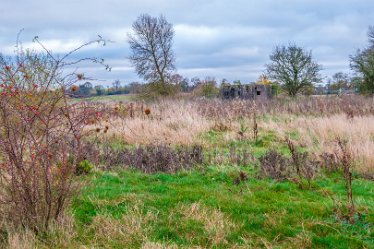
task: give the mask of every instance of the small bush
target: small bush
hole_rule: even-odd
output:
[[[293,142],[288,138],[286,140],[288,148],[291,154],[291,158],[290,163],[294,168],[294,170],[299,178],[300,182],[299,181],[299,186],[302,187],[302,181],[304,177],[308,182],[309,186],[310,186],[311,182],[314,178],[317,172],[318,166],[317,168],[318,163],[314,160],[310,158],[310,156],[308,152],[299,152],[296,148]]]
[[[85,160],[82,161],[78,163],[78,165],[76,167],[75,174],[78,175],[86,175],[90,173],[92,172],[90,171],[92,171],[94,167],[89,161],[85,159]]]
[[[340,155],[337,155],[338,158],[342,169],[345,183],[345,187],[347,199],[347,209],[349,210],[348,214],[349,220],[350,223],[354,223],[354,221],[353,217],[356,212],[353,197],[352,183],[353,179],[352,174],[352,168],[353,164],[351,152],[349,151],[347,142],[343,140],[339,137],[337,137],[337,143],[340,150]]]
[[[321,168],[326,171],[325,172],[329,174],[331,173],[338,172],[340,169],[339,165],[338,158],[336,155],[336,154],[324,152],[320,155],[321,161]]]
[[[213,98],[219,95],[219,90],[216,86],[215,82],[213,81],[206,81],[208,82],[203,82],[196,87],[193,92],[193,95],[207,98]]]
[[[280,180],[290,179],[299,183],[301,188],[303,179],[307,179],[309,186],[311,182],[315,177],[317,172],[317,168],[318,162],[311,158],[307,152],[301,153],[295,150],[292,157],[288,158],[275,151],[271,150],[259,159],[260,165],[260,177],[269,177],[273,179]],[[295,177],[300,178],[297,181]]]
[[[167,82],[160,82],[156,81],[154,82],[150,82],[143,86],[142,91],[139,95],[140,99],[152,100],[156,99],[160,97],[172,96],[179,92],[178,86]]]
[[[261,177],[269,177],[273,179],[280,180],[284,180],[290,177],[292,173],[292,169],[289,164],[289,160],[285,157],[283,156],[279,153],[273,150],[270,150],[264,155],[259,159],[260,164],[260,171],[259,173]]]

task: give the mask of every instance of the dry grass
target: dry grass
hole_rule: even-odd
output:
[[[178,246],[174,245],[167,245],[159,243],[151,242],[147,242],[142,245],[141,249],[178,249]]]
[[[205,231],[208,237],[209,243],[212,247],[219,245],[223,245],[227,244],[226,236],[229,234],[232,229],[236,228],[236,225],[232,222],[230,220],[227,216],[220,211],[216,209],[210,209],[206,207],[199,203],[194,203],[189,206],[183,204],[182,207],[178,207],[184,218],[185,219],[191,219],[202,223]]]
[[[167,101],[157,102],[147,107],[151,110],[151,115],[137,115],[133,118],[112,117],[103,124],[110,126],[105,136],[113,136],[120,137],[125,142],[131,144],[140,144],[163,143],[177,145],[189,145],[195,142],[198,135],[202,132],[209,130],[213,123],[197,111],[198,109],[197,103],[184,101],[173,101],[169,100]],[[103,128],[96,126],[89,126],[88,129]]]
[[[256,104],[260,133],[264,134],[268,131],[275,131],[279,138],[283,139],[290,133],[298,134],[297,142],[309,148],[318,153],[325,152],[336,152],[336,140],[338,136],[346,140],[356,163],[356,169],[361,172],[374,173],[374,154],[372,150],[374,143],[374,118],[373,99],[359,96],[345,96],[343,97],[332,97],[304,98],[293,101],[289,100],[277,100]],[[93,130],[100,128],[101,137],[108,139],[114,137],[128,144],[144,144],[161,143],[175,145],[189,145],[197,143],[209,148],[209,143],[201,137],[201,134],[210,130],[223,131],[223,143],[241,139],[251,139],[252,133],[252,115],[254,110],[253,101],[233,101],[227,102],[219,100],[191,100],[181,99],[179,100],[164,100],[147,105],[140,103],[134,105],[135,113],[132,118],[128,116],[110,115],[101,126],[92,125],[87,128]],[[243,136],[239,137],[240,123],[244,124],[247,129]],[[146,115],[139,110],[150,109],[150,114]],[[113,103],[106,107],[110,110],[114,108],[117,104]],[[267,120],[262,120],[262,115],[267,116]],[[104,135],[105,125],[109,128]]]
[[[112,248],[116,245],[125,245],[128,247],[138,247],[143,244],[147,242],[147,236],[148,232],[147,229],[150,228],[149,223],[157,219],[157,214],[149,211],[145,213],[142,209],[142,205],[136,204],[128,209],[127,213],[119,219],[116,219],[112,217],[108,217],[107,215],[96,215],[91,225],[92,230],[95,232],[95,241],[91,242],[95,245],[101,248]]]
[[[8,244],[6,248],[13,249],[30,249],[35,248],[36,238],[34,233],[28,230],[27,231],[16,233],[18,232],[14,232],[10,234],[8,240]]]
[[[74,239],[76,235],[76,231],[74,229],[74,221],[72,217],[66,214],[64,217],[57,222],[51,223],[49,230],[42,237],[38,237],[34,232],[28,229],[19,229],[8,227],[7,231],[8,233],[8,238],[5,244],[0,244],[0,248],[9,249],[22,249],[45,248],[66,248],[79,247],[75,244]]]
[[[300,144],[319,153],[326,152],[335,153],[337,150],[337,145],[336,138],[340,137],[348,142],[348,146],[351,153],[357,163],[356,168],[359,172],[363,172],[374,173],[374,155],[373,151],[374,145],[374,116],[372,115],[349,118],[344,114],[337,114],[332,116],[320,117],[300,116],[296,117],[291,115],[283,116],[281,120],[269,120],[261,123],[260,126],[267,130],[275,131],[279,137],[285,137],[288,133],[296,132]]]

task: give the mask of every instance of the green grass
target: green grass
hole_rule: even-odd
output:
[[[259,135],[257,141],[247,138],[242,140],[238,139],[234,139],[230,141],[224,141],[225,132],[214,131],[212,130],[205,133],[201,134],[201,139],[206,142],[207,151],[215,150],[219,150],[220,152],[229,153],[230,147],[241,150],[244,149],[249,149],[253,153],[254,157],[258,158],[263,155],[271,148],[285,155],[289,155],[289,151],[285,142],[280,140],[272,131],[264,131],[260,129]],[[252,131],[247,131],[247,137]]]
[[[116,95],[110,95],[96,96],[85,98],[75,98],[71,99],[71,101],[76,102],[82,101],[95,102],[110,102],[129,101],[133,101],[135,97],[135,95],[133,94],[120,94]]]
[[[125,169],[107,172],[99,171],[79,178],[84,185],[83,189],[74,199],[69,209],[75,224],[69,228],[63,227],[62,232],[48,236],[38,244],[42,248],[191,248],[374,248],[374,182],[363,179],[354,173],[353,194],[356,210],[353,225],[346,221],[342,216],[347,215],[345,185],[341,174],[319,175],[309,186],[305,184],[302,189],[296,184],[290,181],[279,181],[257,178],[256,167],[251,164],[244,167],[234,166],[225,161],[222,165],[201,165],[190,171],[182,171],[172,174],[161,173],[147,174],[135,170]],[[210,153],[215,150],[227,155],[232,147],[238,150],[249,149],[257,159],[271,148],[288,157],[290,153],[284,139],[276,136],[275,132],[260,129],[257,141],[251,140],[249,128],[245,139],[224,140],[226,133],[212,130],[199,135],[204,144],[204,153]],[[135,146],[123,142],[120,138],[114,137],[107,141],[111,147],[118,150]],[[245,172],[248,179],[237,184],[233,181],[240,176],[240,172]],[[292,132],[287,134],[291,139],[299,140],[299,134]],[[301,151],[307,151],[311,148],[296,147]],[[65,235],[64,230],[72,230]]]
[[[78,233],[75,239],[77,243],[91,246],[94,241],[98,245],[106,245],[110,242],[110,247],[121,248],[126,244],[131,248],[139,248],[147,242],[152,242],[164,245],[172,245],[182,248],[197,246],[204,248],[244,248],[272,246],[276,248],[374,248],[374,233],[373,229],[374,215],[374,183],[356,178],[353,183],[353,189],[357,210],[362,214],[353,225],[337,218],[334,209],[339,201],[344,203],[345,197],[344,183],[338,175],[314,181],[311,188],[301,190],[296,184],[287,181],[283,182],[256,179],[248,169],[233,167],[213,167],[187,172],[182,172],[175,174],[165,174],[161,173],[149,175],[129,170],[107,173],[99,172],[87,177],[89,183],[74,201],[71,209],[76,221],[76,229]],[[111,230],[110,240],[101,234],[105,220],[116,227],[124,225],[123,229],[128,228],[127,236],[121,236],[117,229]],[[239,174],[240,170],[246,171],[249,176],[248,180],[237,185],[232,182]],[[129,217],[133,217],[133,221],[129,222]],[[134,235],[131,231],[137,231]]]

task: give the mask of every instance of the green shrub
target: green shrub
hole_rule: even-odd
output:
[[[156,99],[160,97],[172,96],[178,93],[178,86],[170,83],[165,83],[157,81],[153,82],[151,82],[144,85],[140,94],[139,93],[139,97],[142,99],[152,100]]]
[[[86,175],[92,172],[92,171],[94,167],[89,161],[85,159],[86,160],[84,160],[80,162],[79,163],[76,167],[76,172],[75,170],[76,175]]]

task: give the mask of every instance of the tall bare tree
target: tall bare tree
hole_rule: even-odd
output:
[[[321,66],[312,60],[312,55],[311,51],[305,51],[304,49],[293,44],[286,46],[277,46],[273,52],[270,56],[271,63],[266,65],[266,71],[269,78],[279,81],[283,86],[290,96],[294,96],[302,90],[307,88],[321,81],[321,76],[320,78],[319,72],[322,68]]]
[[[130,58],[130,60],[135,67],[137,74],[147,80],[154,82],[158,82],[162,84],[165,84],[167,80],[167,76],[175,69],[174,63],[175,59],[172,47],[174,32],[172,24],[168,23],[164,16],[157,17],[152,17],[147,14],[143,14],[138,17],[138,19],[132,24],[133,34],[128,34],[130,47],[132,51]]]

